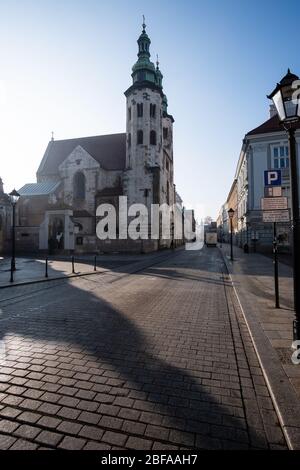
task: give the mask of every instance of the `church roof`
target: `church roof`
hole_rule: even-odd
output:
[[[253,135],[270,133],[275,132],[284,132],[284,130],[280,123],[277,113],[274,116],[269,119],[259,126],[252,130],[247,133],[246,136],[250,136]],[[300,128],[300,123],[295,125],[296,129]]]
[[[57,189],[60,184],[60,182],[54,181],[42,181],[44,182],[37,183],[33,183],[25,184],[22,188],[18,190],[20,196],[37,196],[48,195],[52,193]]]
[[[37,175],[57,175],[59,166],[79,144],[84,149],[99,163],[101,167],[107,170],[122,170],[125,168],[126,156],[126,133],[119,133],[121,134],[116,134],[78,138],[54,141],[50,141],[38,170]]]

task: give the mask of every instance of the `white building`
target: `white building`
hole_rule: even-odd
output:
[[[282,195],[288,198],[289,209],[290,207],[289,151],[287,134],[280,124],[277,114],[273,105],[270,105],[270,118],[261,125],[247,133],[244,138],[238,162],[235,177],[237,181],[237,209],[239,240],[241,245],[247,241],[261,250],[270,250],[272,246],[272,224],[262,222],[261,200],[264,196],[264,170],[281,169],[283,194]],[[290,223],[278,223],[279,244],[288,247],[290,243]],[[297,145],[297,153],[299,162],[300,138],[300,126],[299,124],[295,134]],[[296,80],[299,78],[289,72],[282,80]]]

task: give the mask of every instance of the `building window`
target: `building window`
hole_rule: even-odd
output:
[[[83,245],[83,238],[82,236],[78,236],[77,238],[76,236],[76,245]]]
[[[272,147],[272,155],[273,163],[272,161],[273,167],[274,169],[278,169],[289,168],[289,150],[287,145],[279,145],[281,146],[276,146]]]
[[[129,107],[128,110],[128,118],[130,122],[131,119],[131,107]]]
[[[168,138],[168,128],[164,127],[163,130],[163,138],[166,139]]]
[[[143,117],[143,103],[138,103],[137,106],[137,116],[139,117]]]
[[[171,203],[170,202],[170,188],[169,181],[167,181],[167,195],[166,193],[167,204]]]
[[[131,133],[128,133],[128,146],[130,149],[131,145]]]
[[[83,173],[81,172],[79,172],[75,174],[73,182],[73,190],[74,198],[78,200],[84,200],[85,198],[85,190],[86,192],[85,185],[85,177]]]
[[[137,133],[137,143],[138,145],[142,145],[143,143],[143,132],[142,130],[138,130]]]
[[[150,104],[150,116],[151,118],[155,118],[156,116],[156,105],[154,104]]]
[[[153,130],[151,130],[150,133],[150,145],[156,145],[156,132]]]
[[[169,166],[169,162],[167,158],[166,161],[166,170],[169,171],[170,167]]]

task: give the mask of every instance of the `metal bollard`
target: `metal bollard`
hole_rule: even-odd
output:
[[[10,282],[13,283],[14,281],[14,262],[12,258],[11,262],[10,277]]]
[[[48,257],[46,257],[45,264],[45,278],[48,278]]]
[[[73,255],[72,258],[72,273],[75,274],[74,258],[74,257]]]
[[[97,255],[95,255],[94,258],[94,271],[97,271]]]

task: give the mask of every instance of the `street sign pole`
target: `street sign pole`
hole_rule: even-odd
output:
[[[277,231],[276,222],[274,222],[273,225],[273,247],[274,261],[273,259],[274,267],[274,274],[275,294],[275,308],[280,308],[279,297],[279,286],[278,265],[278,256],[277,235]]]

